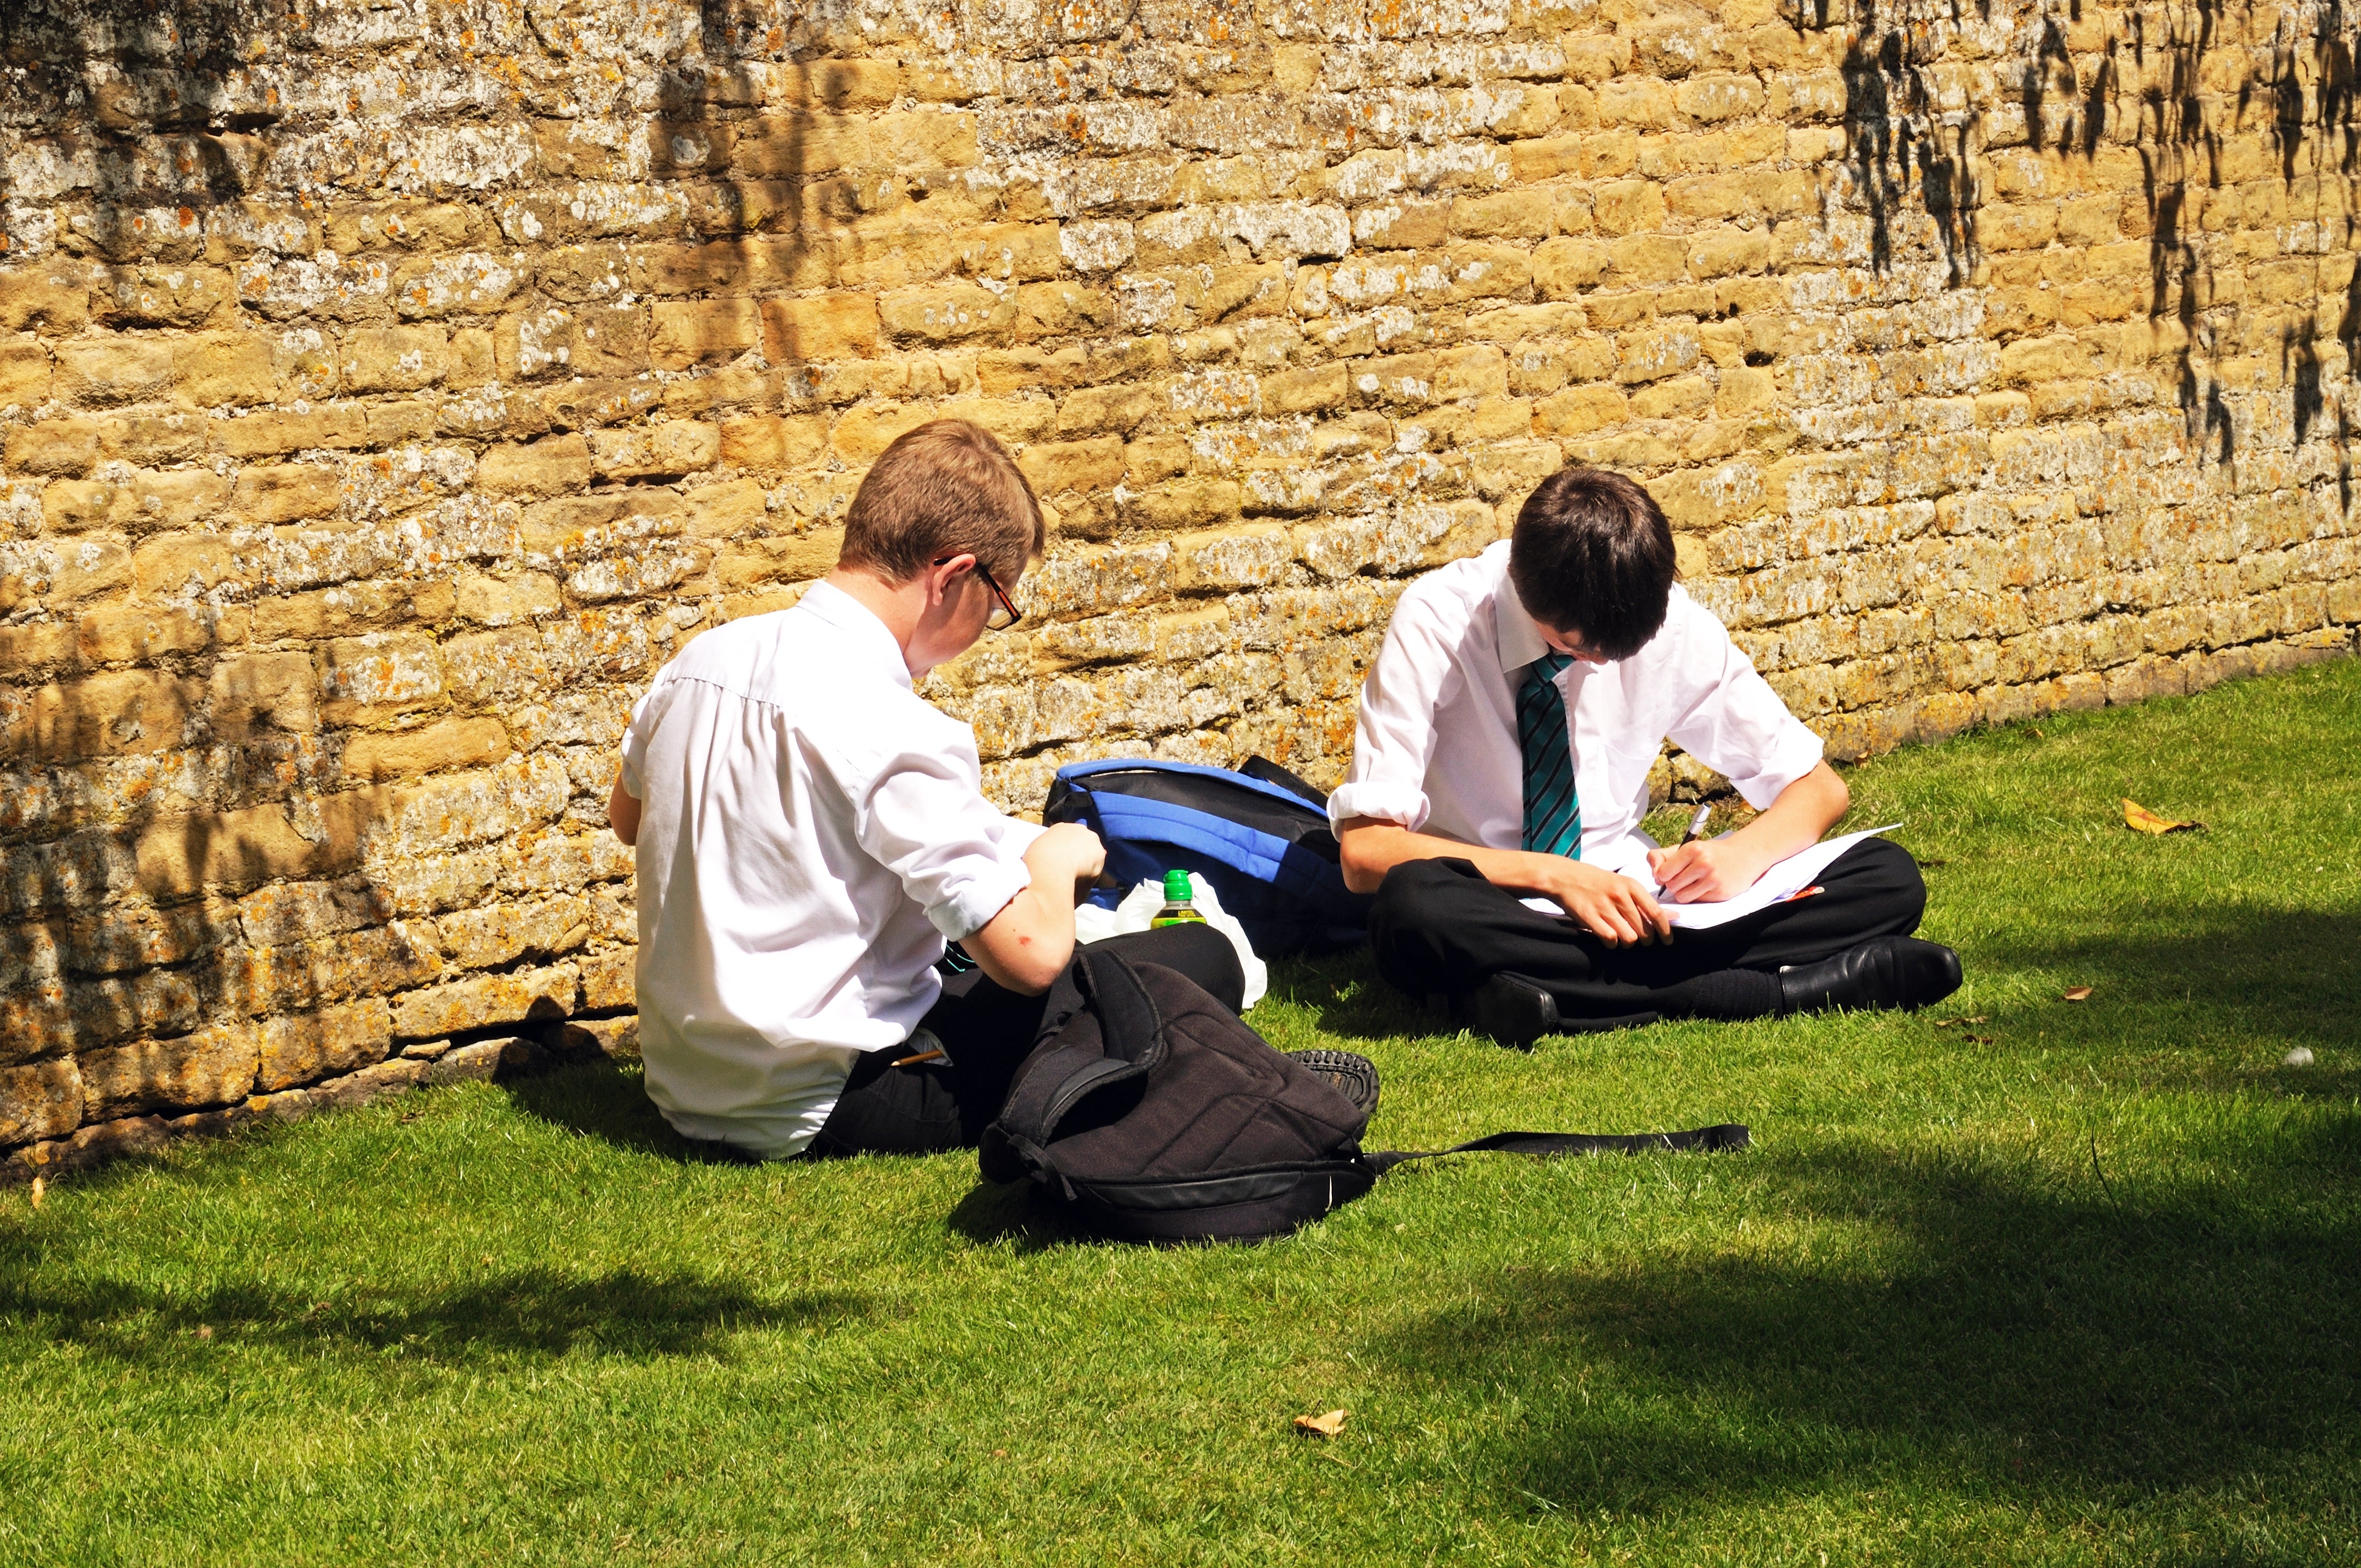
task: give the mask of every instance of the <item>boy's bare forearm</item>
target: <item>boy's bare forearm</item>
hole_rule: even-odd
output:
[[[1026,994],[1038,994],[1047,990],[1071,959],[1075,940],[1073,917],[1081,884],[1098,874],[1104,865],[1104,848],[1088,830],[1070,826],[1051,829],[1035,840],[1024,856],[1032,881],[963,945],[987,976],[1005,988]]]
[[[1730,834],[1730,842],[1744,846],[1762,860],[1765,868],[1814,844],[1844,816],[1850,806],[1849,789],[1828,763],[1822,761],[1810,773],[1790,784],[1768,807],[1742,828]]]
[[[1466,844],[1440,836],[1416,832],[1379,819],[1359,818],[1347,820],[1339,830],[1342,867],[1347,886],[1356,893],[1374,893],[1395,866],[1419,860],[1462,859],[1472,862],[1488,882],[1513,890],[1546,894],[1555,879],[1550,861],[1559,859],[1521,850],[1504,850]]]

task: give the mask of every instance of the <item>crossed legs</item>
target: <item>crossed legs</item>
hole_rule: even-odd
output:
[[[1526,908],[1516,894],[1485,882],[1468,861],[1407,861],[1389,872],[1377,897],[1370,929],[1380,974],[1414,996],[1464,1003],[1496,975],[1515,976],[1552,999],[1558,1025],[1571,1031],[1646,1024],[1664,1016],[1752,1017],[1814,1005],[1921,1005],[1957,986],[1957,959],[1932,944],[1879,942],[1909,937],[1923,915],[1927,892],[1917,864],[1901,846],[1872,838],[1847,851],[1819,876],[1820,892],[1709,930],[1676,930],[1671,942],[1614,948],[1569,921]],[[1908,995],[1884,996],[1873,983],[1861,995],[1815,993],[1809,978],[1872,948],[1918,964],[1900,983]]]

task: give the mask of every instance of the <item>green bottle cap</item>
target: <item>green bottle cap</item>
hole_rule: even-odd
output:
[[[1191,902],[1193,896],[1193,890],[1189,872],[1184,870],[1168,870],[1164,879],[1165,896],[1168,902]]]

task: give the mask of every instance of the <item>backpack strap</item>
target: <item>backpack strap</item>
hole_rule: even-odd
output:
[[[1442,1157],[1465,1152],[1512,1152],[1547,1157],[1617,1153],[1629,1155],[1661,1150],[1678,1152],[1738,1152],[1751,1146],[1751,1134],[1744,1124],[1728,1124],[1687,1131],[1641,1135],[1606,1135],[1503,1132],[1434,1151],[1369,1151],[1362,1157],[1380,1175],[1408,1161]]]

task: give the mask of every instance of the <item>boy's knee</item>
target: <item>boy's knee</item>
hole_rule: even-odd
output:
[[[1372,902],[1370,919],[1371,938],[1382,948],[1389,937],[1432,926],[1443,917],[1443,909],[1452,894],[1463,888],[1468,879],[1480,877],[1470,861],[1459,860],[1419,860],[1401,862],[1388,872]]]
[[[1927,893],[1921,868],[1907,849],[1881,838],[1863,840],[1850,854],[1858,860],[1863,889],[1890,904],[1896,916],[1907,917],[1906,930],[1915,928],[1926,907]]]

